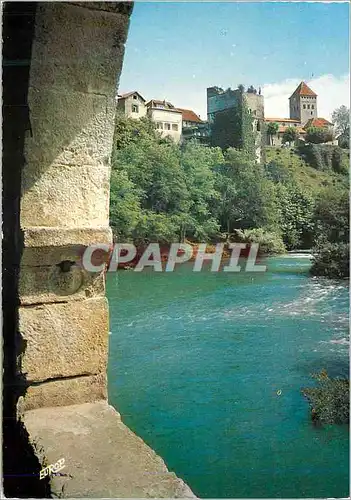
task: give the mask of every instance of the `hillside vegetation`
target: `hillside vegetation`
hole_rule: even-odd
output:
[[[349,151],[341,149],[337,146],[317,145],[311,145],[298,148],[281,148],[266,146],[266,163],[275,162],[280,164],[294,179],[299,186],[304,189],[309,189],[315,193],[324,188],[333,187],[348,188],[348,179]],[[332,160],[334,155],[334,164]]]

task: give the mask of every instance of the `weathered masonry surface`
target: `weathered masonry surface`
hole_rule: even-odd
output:
[[[4,130],[3,162],[4,176],[4,308],[4,358],[5,366],[4,429],[5,493],[9,496],[117,497],[192,497],[192,493],[184,483],[168,470],[162,460],[124,425],[115,409],[108,405],[106,372],[108,353],[108,305],[105,296],[104,274],[87,273],[79,265],[80,256],[89,244],[111,243],[111,231],[109,227],[109,194],[110,160],[114,128],[116,84],[121,71],[132,4],[112,2],[45,2],[25,3],[9,2],[4,9]],[[63,475],[39,482],[38,470],[62,458],[66,459]],[[10,478],[19,473],[15,481]]]

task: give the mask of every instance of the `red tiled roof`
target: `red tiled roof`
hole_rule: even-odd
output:
[[[306,83],[302,81],[293,93],[291,97],[295,95],[296,94],[304,96],[312,96],[316,97],[318,95],[310,89]]]
[[[332,126],[333,124],[327,120],[323,118],[312,118],[308,120],[304,127],[306,129],[310,127],[326,128]]]
[[[203,123],[203,119],[202,121],[199,116],[193,111],[188,109],[178,108],[177,109],[182,112],[182,117],[183,121],[187,121],[199,123]]]
[[[287,118],[265,118],[265,122],[276,122],[278,123],[283,122],[296,123],[300,123],[300,121],[298,120]]]

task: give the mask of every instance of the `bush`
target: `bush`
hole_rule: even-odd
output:
[[[236,241],[244,243],[259,243],[259,252],[262,254],[280,254],[285,253],[286,249],[281,236],[274,232],[265,231],[264,229],[260,228],[254,228],[256,229],[240,230],[236,230]]]
[[[328,242],[319,244],[318,246],[312,249],[313,257],[313,263],[310,272],[314,275],[325,276],[329,278],[345,278],[349,277],[349,244],[341,242],[337,243],[332,243]]]
[[[335,171],[336,173],[347,174],[348,170],[348,159],[346,153],[339,146],[323,144],[307,144],[299,146],[296,150],[309,165],[319,171]]]
[[[314,127],[310,127],[307,129],[307,133],[305,138],[307,142],[318,144],[325,143],[333,140],[333,133],[327,129],[325,128]]]
[[[320,371],[322,372],[312,375],[318,381],[318,386],[313,388],[305,388],[301,391],[309,401],[311,408],[311,417],[314,422],[318,422],[326,424],[347,424],[349,421],[349,380],[341,378],[330,378],[325,370]]]

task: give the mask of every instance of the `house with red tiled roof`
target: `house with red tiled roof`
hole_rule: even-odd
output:
[[[267,138],[267,144],[272,144],[277,146],[282,144],[283,135],[287,127],[296,127],[300,139],[304,140],[308,128],[311,127],[326,128],[332,132],[334,125],[324,118],[319,118],[317,112],[317,95],[306,83],[302,81],[289,98],[289,104],[290,118],[266,118],[265,120],[266,124],[274,122],[278,124],[278,131],[275,136]]]
[[[325,128],[333,128],[333,124],[329,121],[324,118],[312,118],[308,120],[304,126],[305,130],[306,129],[310,127]]]
[[[188,109],[178,108],[177,109],[182,112],[183,125],[183,129],[184,127],[193,126],[197,124],[203,123],[203,120],[193,111]]]

